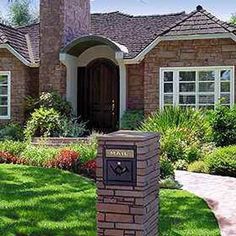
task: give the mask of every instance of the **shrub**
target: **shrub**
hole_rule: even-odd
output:
[[[203,111],[196,110],[189,108],[185,109],[177,107],[169,107],[157,112],[152,115],[143,122],[140,129],[143,131],[161,132],[161,154],[167,157],[170,161],[175,162],[179,160],[184,160],[188,163],[198,160],[202,156],[201,147],[204,143],[210,140],[211,130],[210,123]]]
[[[60,119],[59,126],[60,127],[58,132],[57,135],[57,136],[64,137],[79,137],[83,136],[86,132],[86,123],[84,122],[80,122],[76,119],[72,119],[64,118],[64,117]]]
[[[195,133],[190,130],[182,128],[176,128],[168,129],[161,139],[161,154],[166,156],[167,158],[173,162],[175,162],[179,160],[184,160],[189,163],[193,161],[198,160],[201,156],[201,143],[197,138],[195,134]]]
[[[26,148],[27,147],[27,143],[23,142],[6,141],[2,141],[4,142],[0,142],[0,151],[5,152],[7,152],[14,156],[16,156],[20,157],[22,153]]]
[[[219,105],[213,113],[211,118],[211,122],[213,131],[213,140],[216,144],[218,146],[226,146],[236,144],[236,106],[233,107],[235,108],[231,108]]]
[[[63,149],[56,155],[55,159],[50,161],[47,163],[46,164],[47,167],[51,167],[58,168],[65,170],[72,171],[76,172],[78,170],[78,166],[79,162],[78,163],[79,154],[76,152],[72,150],[67,149]]]
[[[41,108],[40,107],[48,109],[52,108],[63,116],[67,117],[71,117],[72,113],[72,108],[70,103],[61,97],[59,93],[55,91],[53,92],[43,92],[40,97],[35,99],[31,97],[27,97],[26,100],[26,109],[28,113],[32,113],[35,109]]]
[[[175,169],[180,170],[187,170],[188,166],[188,162],[185,160],[179,160],[175,162],[174,165]]]
[[[0,128],[0,140],[2,141],[6,140],[19,141],[23,141],[24,137],[24,135],[22,127],[18,124],[11,123],[6,125],[5,125]]]
[[[175,189],[180,189],[182,187],[175,179],[171,177],[171,178],[164,179],[160,181],[160,188]]]
[[[191,108],[186,108],[186,109],[178,107],[168,107],[153,114],[144,121],[141,126],[141,130],[144,131],[160,132],[163,135],[165,135],[167,130],[176,129],[183,129],[187,131],[195,134],[196,138],[203,141],[208,140],[211,134],[211,129],[210,124],[204,112],[200,110],[196,110]]]
[[[96,160],[91,160],[87,162],[81,166],[80,172],[86,176],[93,179],[96,179]]]
[[[167,179],[165,178],[173,177],[174,175],[174,167],[172,162],[165,157],[161,157],[160,160],[160,175],[161,179]]]
[[[11,164],[16,164],[18,159],[17,157],[13,155],[8,152],[2,151],[0,151],[0,163],[4,163],[8,164],[13,163]]]
[[[21,155],[25,161],[26,161],[30,164],[28,165],[39,166],[44,166],[44,164],[51,160],[53,160],[57,154],[59,150],[55,148],[49,147],[45,147],[41,146],[36,147],[31,145],[28,145]]]
[[[236,177],[236,146],[229,146],[227,147],[219,148],[215,150],[212,154],[208,155],[205,159],[205,161],[209,169],[209,171],[211,174],[215,174],[229,176]]]
[[[201,161],[196,161],[190,164],[189,163],[188,170],[188,171],[192,172],[203,173],[209,173],[208,167],[206,163],[204,161],[200,160]]]
[[[27,139],[31,139],[34,136],[42,136],[47,137],[52,136],[59,131],[60,123],[60,115],[57,111],[52,108],[49,109],[45,108],[39,108],[33,112],[31,117],[28,121],[24,132]]]
[[[80,154],[80,163],[83,164],[91,160],[94,160],[96,158],[97,152],[97,143],[95,138],[92,138],[90,141],[82,143],[76,144],[72,144],[67,147],[75,151]]]
[[[144,112],[141,110],[127,110],[124,114],[121,120],[121,128],[127,130],[135,130],[140,126],[144,119]]]

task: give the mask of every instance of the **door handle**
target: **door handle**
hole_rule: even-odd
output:
[[[112,103],[112,113],[114,116],[115,110],[115,100],[113,98]]]

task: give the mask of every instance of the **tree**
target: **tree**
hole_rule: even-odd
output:
[[[10,2],[9,11],[9,20],[12,25],[17,26],[24,26],[34,22],[36,19],[37,18],[35,14],[32,13],[32,10],[30,4],[30,0],[16,0],[12,1],[8,1]]]
[[[236,13],[232,14],[232,15],[230,19],[230,23],[235,24],[236,26]]]

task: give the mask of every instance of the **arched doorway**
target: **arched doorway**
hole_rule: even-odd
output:
[[[110,132],[118,129],[119,123],[119,100],[119,83],[120,85],[119,76],[119,70],[118,66],[108,59],[100,58],[101,59],[96,59],[91,62],[85,67],[78,67],[78,114],[84,121],[88,121],[89,128],[105,132]]]

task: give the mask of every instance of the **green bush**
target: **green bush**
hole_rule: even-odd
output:
[[[140,126],[144,119],[144,112],[141,110],[127,110],[124,114],[121,120],[121,128],[127,130],[135,130]]]
[[[76,144],[72,144],[69,146],[67,147],[69,148],[74,151],[75,151],[80,154],[80,163],[83,164],[87,162],[95,159],[97,155],[97,144],[96,139],[92,138],[89,142],[87,142]]]
[[[210,173],[213,174],[229,176],[236,177],[236,146],[229,146],[227,147],[219,148],[215,150],[212,154],[208,155],[205,159],[205,161],[208,167]]]
[[[27,161],[27,162],[29,165],[38,166],[42,166],[46,165],[46,163],[54,159],[57,154],[58,154],[59,150],[60,149],[49,147],[37,147],[32,145],[28,145],[25,150],[21,153],[22,158]]]
[[[31,139],[34,136],[41,136],[48,137],[52,136],[59,131],[60,123],[60,115],[57,111],[52,108],[46,109],[48,108],[44,108],[40,107],[42,108],[37,109],[33,112],[31,117],[28,121],[24,132],[27,139]]]
[[[174,163],[174,168],[178,170],[185,170],[186,171],[188,167],[188,162],[185,160],[179,160]]]
[[[183,129],[190,132],[195,134],[196,138],[204,141],[209,139],[211,134],[211,129],[210,124],[204,112],[200,110],[196,110],[191,108],[168,107],[153,114],[144,121],[141,126],[141,130],[146,131],[159,132],[163,135],[165,135],[167,130],[176,129]]]
[[[24,137],[24,135],[22,127],[18,124],[11,123],[0,127],[0,139],[1,141],[6,140],[19,141],[23,141]]]
[[[173,189],[180,189],[182,186],[178,183],[180,182],[177,182],[174,178],[170,177],[170,178],[160,180],[160,188]]]
[[[71,138],[79,137],[83,136],[86,132],[87,131],[86,127],[86,123],[84,122],[80,122],[76,119],[72,119],[64,118],[64,117],[60,119],[59,124],[59,129],[57,134],[56,135],[60,137],[73,137]]]
[[[192,172],[203,173],[209,173],[208,167],[206,163],[204,161],[200,160],[201,161],[196,161],[190,164],[189,163],[188,170],[188,171]]]
[[[160,160],[160,175],[161,179],[166,179],[174,176],[174,166],[172,162],[165,157],[161,157]]]
[[[211,121],[213,133],[213,140],[216,144],[218,146],[226,146],[236,144],[236,106],[233,107],[235,108],[231,108],[219,105],[216,109],[211,116]]]
[[[26,148],[28,144],[24,142],[19,142],[11,141],[7,140],[9,141],[4,141],[0,142],[0,151],[4,151],[10,153],[10,154],[15,156],[20,157],[22,153]]]
[[[185,109],[177,107],[169,107],[155,113],[148,118],[142,123],[141,129],[142,131],[161,132],[161,155],[165,156],[172,162],[176,162],[180,160],[185,160],[188,164],[201,158],[202,154],[201,148],[204,143],[210,140],[211,134],[211,130],[210,123],[203,111],[196,110],[189,108]]]
[[[34,111],[35,109],[39,109],[40,107],[45,108],[47,109],[52,108],[63,116],[67,117],[71,117],[72,115],[72,108],[70,103],[61,97],[59,93],[55,91],[53,92],[43,92],[40,97],[35,99],[36,98],[28,97],[26,98],[25,107],[26,111],[29,113],[35,112]]]

